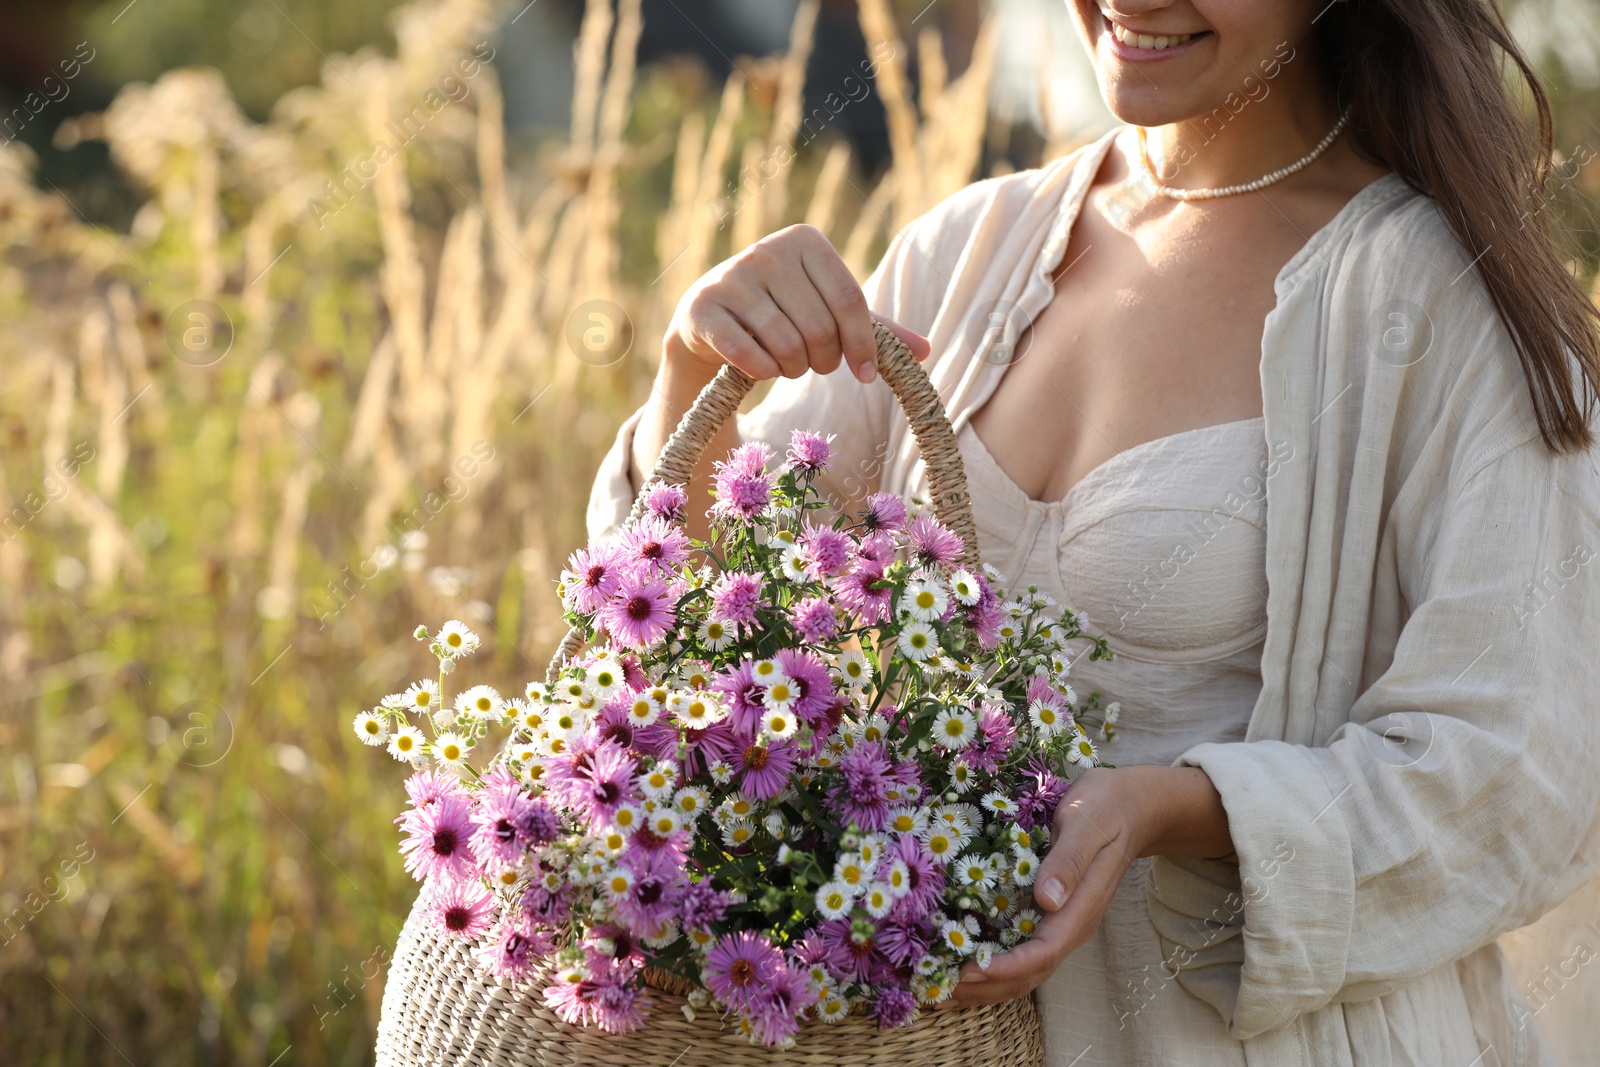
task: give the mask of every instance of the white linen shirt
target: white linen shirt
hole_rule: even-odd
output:
[[[1261,687],[1244,742],[1196,744],[1175,762],[1205,769],[1227,808],[1239,865],[1158,857],[1151,865],[1150,911],[1178,985],[1217,1010],[1251,1067],[1507,1067],[1555,1062],[1527,1006],[1516,997],[1496,938],[1546,914],[1600,871],[1600,564],[1600,473],[1594,451],[1553,457],[1542,443],[1512,341],[1463,249],[1432,201],[1389,173],[1361,191],[1280,270],[1262,338],[1260,370],[1267,444],[1280,461],[1267,480],[1267,613]],[[1006,360],[989,356],[988,313],[1014,307],[1030,322],[1048,304],[1069,231],[1116,130],[1050,165],[970,185],[897,234],[864,289],[872,309],[930,338],[933,352],[925,365],[957,431],[996,388]],[[852,500],[876,489],[927,497],[927,482],[907,423],[881,379],[864,386],[845,371],[781,381],[738,423],[741,436],[784,447],[792,427],[836,432],[836,460],[825,490]],[[637,412],[623,425],[597,476],[587,513],[591,536],[603,536],[623,522],[633,495],[627,469]]]

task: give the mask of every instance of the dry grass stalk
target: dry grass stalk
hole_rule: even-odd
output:
[[[849,170],[852,152],[849,141],[839,138],[830,144],[813,187],[811,196],[804,218],[805,222],[827,235],[834,225],[839,189]]]
[[[791,28],[790,45],[779,71],[779,87],[774,107],[772,124],[767,141],[768,156],[783,161],[778,173],[761,190],[760,212],[763,226],[767,232],[780,228],[786,219],[797,213],[789,201],[789,189],[795,143],[802,120],[807,67],[814,45],[815,30],[820,0],[802,0],[796,10]]]
[[[911,99],[905,64],[905,53],[888,0],[859,0],[859,18],[870,56],[881,57],[875,82],[884,103],[894,166],[898,174],[896,185],[897,218],[903,223],[921,213],[923,202],[918,134],[921,127],[915,105]]]
[[[595,141],[595,125],[606,61],[606,46],[611,34],[613,16],[610,0],[587,0],[578,36],[574,44],[574,84],[570,150],[577,159],[588,159],[593,153]]]
[[[902,172],[900,168],[894,167],[886,171],[864,203],[841,253],[843,259],[858,279],[865,279],[871,272],[870,249],[882,228],[889,225],[887,212],[891,209],[895,201]]]

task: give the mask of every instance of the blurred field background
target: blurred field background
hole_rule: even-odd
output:
[[[0,7],[7,26],[5,112],[26,120],[0,132],[0,1063],[353,1064],[369,1062],[387,953],[415,892],[394,848],[401,767],[351,734],[352,714],[427,668],[411,628],[461,617],[487,639],[469,672],[510,691],[536,676],[561,630],[550,578],[581,537],[589,478],[616,425],[647,393],[659,336],[681,291],[708,266],[780,226],[805,220],[827,231],[863,278],[896,228],[969,181],[1054,157],[1104,127],[1071,39],[1051,3],[782,3],[745,5],[447,0],[383,2],[120,0]],[[1556,91],[1561,161],[1549,211],[1571,228],[1600,194],[1600,18],[1585,0],[1523,2],[1512,13]],[[723,29],[690,16],[751,20],[772,54],[732,53]],[[1591,280],[1600,246],[1583,231],[1574,268]],[[651,36],[651,19],[676,12],[675,32]],[[867,54],[882,60],[874,81],[853,68]]]

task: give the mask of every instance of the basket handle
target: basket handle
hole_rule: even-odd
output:
[[[978,566],[977,539],[965,474],[956,438],[940,398],[927,375],[906,345],[875,316],[872,321],[877,348],[877,369],[892,390],[908,420],[926,466],[936,517],[963,540],[965,565]],[[652,470],[637,494],[628,522],[642,517],[649,489],[658,484],[687,484],[691,473],[717,431],[735,412],[757,381],[731,364],[725,364],[700,394],[664,446]],[[566,659],[582,645],[582,627],[573,626],[566,634],[549,664],[546,678],[553,679]]]

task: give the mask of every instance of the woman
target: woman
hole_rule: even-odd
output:
[[[952,1004],[969,1005],[1037,991],[1051,1064],[1512,1064],[1552,1062],[1493,940],[1552,909],[1596,871],[1600,674],[1587,646],[1600,623],[1591,557],[1600,538],[1600,479],[1590,444],[1600,360],[1594,312],[1544,232],[1538,159],[1549,159],[1549,110],[1493,8],[1475,0],[1071,0],[1107,104],[1126,125],[1055,164],[970,186],[898,234],[863,288],[818,233],[799,226],[768,237],[702,277],[677,307],[653,395],[622,428],[591,497],[591,533],[615,527],[677,419],[724,361],[777,385],[709,448],[720,456],[742,436],[782,443],[797,425],[838,433],[833,496],[845,507],[869,490],[927,491],[905,421],[874,371],[868,309],[888,320],[926,366],[958,430],[985,560],[1087,613],[1120,655],[1074,669],[1123,709],[1110,769],[1083,774],[1062,807],[1035,895],[1047,914],[1034,940],[963,974]],[[1539,110],[1540,145],[1526,132],[1500,79],[1503,54],[1524,74]]]

